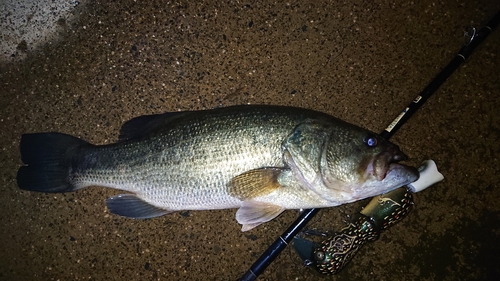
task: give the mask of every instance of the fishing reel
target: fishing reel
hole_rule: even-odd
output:
[[[348,226],[335,235],[324,240],[319,244],[297,236],[294,239],[294,248],[304,262],[305,265],[314,267],[320,272],[324,274],[335,274],[341,271],[352,259],[363,245],[369,241],[376,241],[380,236],[381,232],[400,221],[410,212],[414,205],[413,198],[413,193],[418,192],[440,181],[445,177],[438,171],[434,161],[426,160],[419,169],[420,177],[416,182],[381,195],[374,197],[363,210],[355,215]]]

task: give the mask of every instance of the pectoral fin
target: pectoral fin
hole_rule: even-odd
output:
[[[238,210],[236,214],[236,219],[238,223],[242,224],[242,231],[248,231],[261,224],[269,221],[275,218],[285,210],[283,207],[267,203],[250,200],[251,201],[245,201],[242,205]]]
[[[278,178],[282,172],[284,168],[271,167],[267,168],[262,168],[248,171],[233,178],[229,183],[229,191],[231,195],[243,201],[269,194],[277,189],[281,188]]]
[[[107,206],[111,213],[126,217],[138,219],[143,219],[156,217],[164,215],[173,212],[171,211],[159,208],[148,203],[139,198],[135,195],[131,194],[121,194],[108,198],[106,201]]]

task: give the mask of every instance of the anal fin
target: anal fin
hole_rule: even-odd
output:
[[[140,219],[144,219],[156,217],[164,215],[174,211],[171,211],[159,208],[148,203],[139,198],[135,195],[131,194],[121,194],[108,198],[106,201],[107,206],[111,213],[122,216],[131,218]]]
[[[236,214],[236,219],[238,223],[242,224],[242,231],[248,231],[261,224],[269,221],[275,218],[282,213],[285,209],[280,206],[267,203],[250,200],[251,201],[245,201],[242,205],[238,210]]]

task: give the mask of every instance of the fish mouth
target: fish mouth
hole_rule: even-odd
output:
[[[397,163],[408,159],[408,156],[399,150],[399,148],[395,145],[390,145],[388,149],[377,156],[373,164],[373,174],[378,181],[384,180],[388,174],[392,171],[396,169],[398,170],[402,168],[410,170],[410,173],[415,173],[413,174],[418,175],[418,171],[413,167],[408,166]]]

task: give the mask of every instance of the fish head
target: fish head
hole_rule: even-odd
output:
[[[344,124],[333,128],[323,147],[323,152],[320,162],[320,168],[322,180],[326,188],[340,192],[343,203],[351,202],[385,193],[418,180],[419,174],[416,168],[397,163],[408,158],[396,145],[386,140],[379,135],[364,129],[348,124]]]

